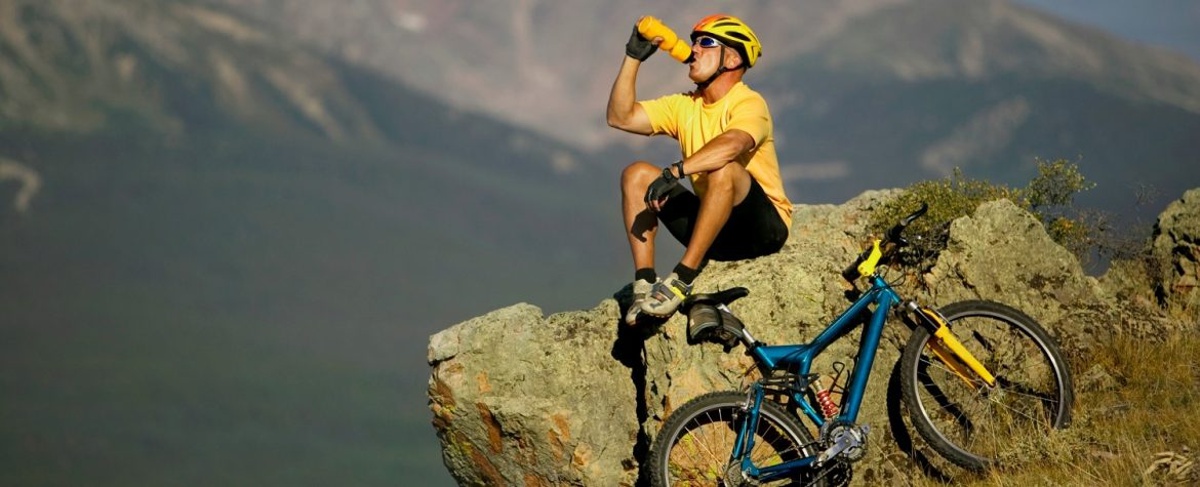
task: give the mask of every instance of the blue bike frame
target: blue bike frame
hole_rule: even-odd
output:
[[[858,356],[847,384],[842,408],[837,417],[826,420],[804,396],[804,391],[793,392],[793,400],[820,429],[827,421],[855,423],[888,313],[901,299],[887,282],[877,274],[869,278],[872,286],[815,338],[807,344],[774,346],[763,345],[755,347],[748,352],[760,366],[770,370],[796,370],[800,377],[808,377],[814,358],[860,322],[859,318],[871,305],[875,305],[861,339]],[[743,470],[757,480],[768,481],[809,466],[817,459],[816,455],[763,468],[756,467],[747,452],[752,451],[755,431],[759,420],[759,412],[765,392],[761,381],[755,383],[750,394],[749,415],[738,434],[731,461],[741,457]]]

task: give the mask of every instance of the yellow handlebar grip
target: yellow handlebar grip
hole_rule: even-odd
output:
[[[661,21],[653,16],[645,16],[641,18],[637,24],[638,31],[644,38],[653,40],[656,37],[660,37],[664,40],[657,46],[662,50],[668,52],[670,56],[681,62],[686,62],[691,55],[691,48],[688,43],[678,37],[678,35]]]
[[[867,258],[858,266],[858,271],[860,276],[870,276],[874,274],[877,266],[882,257],[882,252],[880,248],[880,240],[877,239],[873,241],[872,246]]]

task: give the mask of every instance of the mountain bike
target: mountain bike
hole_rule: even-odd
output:
[[[831,485],[848,479],[852,463],[864,458],[870,427],[856,422],[885,322],[892,313],[905,319],[914,329],[901,355],[899,366],[901,396],[915,429],[931,448],[953,463],[970,470],[984,470],[999,465],[1070,421],[1073,393],[1072,378],[1053,338],[1033,319],[1017,309],[996,302],[976,300],[959,302],[936,309],[902,298],[882,274],[879,266],[908,243],[902,235],[906,227],[929,210],[925,203],[874,242],[842,275],[852,283],[865,278],[870,287],[808,344],[769,345],[755,339],[729,305],[750,292],[742,287],[691,296],[681,309],[688,315],[688,343],[721,343],[727,353],[742,344],[763,376],[743,391],[714,392],[694,398],[669,415],[651,447],[647,464],[653,486]],[[836,361],[830,386],[811,370],[815,357],[858,325],[864,324],[857,355],[845,381],[846,366]]]

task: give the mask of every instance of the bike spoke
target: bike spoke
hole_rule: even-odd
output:
[[[672,450],[672,456],[679,452],[686,458],[672,460],[671,464],[676,464],[692,466],[708,466],[699,470],[718,468],[724,465],[725,461],[720,458],[728,456],[728,449],[723,453],[719,454],[714,448],[720,448],[725,449],[725,445],[731,445],[733,441],[726,441],[722,436],[718,426],[725,423],[723,411],[707,411],[703,416],[703,422],[698,419],[694,420],[685,433],[680,438],[678,447]]]
[[[1036,399],[1051,404],[1055,404],[1058,402],[1056,398],[1057,396],[1051,391],[1038,391],[1018,384],[1005,381],[1004,388],[1011,393],[1026,397]]]
[[[986,398],[987,401],[1013,413],[1024,417],[1031,421],[1036,421],[1038,419],[1026,413],[1003,402],[990,398]]]
[[[720,458],[718,452],[714,451],[710,441],[705,441],[701,440],[696,443],[704,450],[703,452],[708,459],[710,463],[716,463]],[[710,423],[715,424],[723,423],[724,419],[722,414],[720,417],[713,419]],[[717,436],[718,432],[713,428],[704,431],[712,431],[708,436]],[[715,442],[717,444],[725,444],[724,438],[717,438]],[[723,454],[728,457],[728,452]]]

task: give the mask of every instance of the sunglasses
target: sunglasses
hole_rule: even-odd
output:
[[[722,45],[720,41],[712,37],[706,36],[698,36],[694,41],[694,45],[697,45],[702,48],[712,48],[717,47]]]

